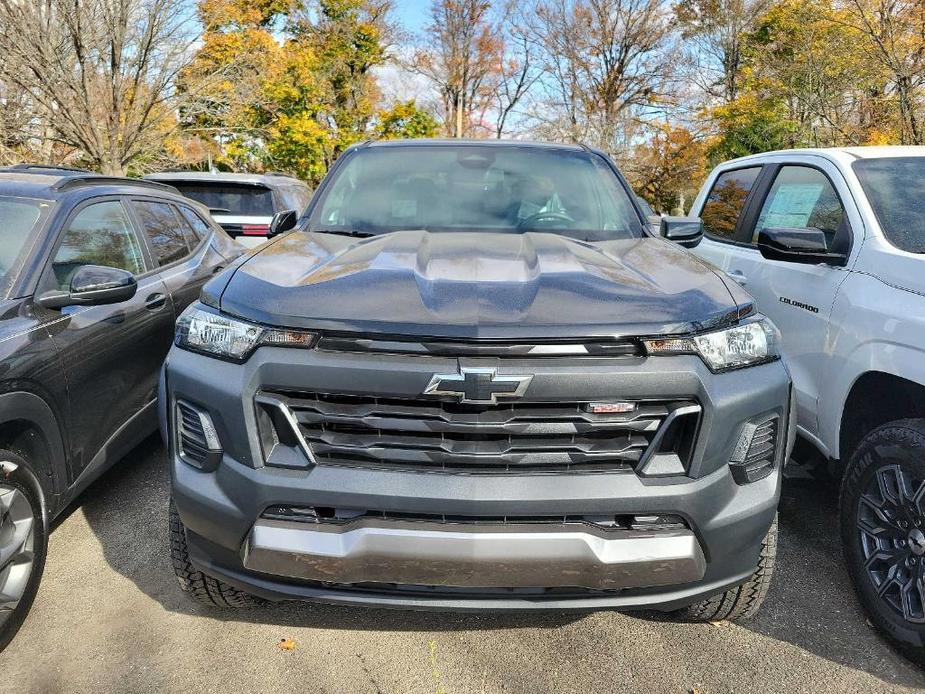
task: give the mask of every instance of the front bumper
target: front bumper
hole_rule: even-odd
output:
[[[169,442],[168,404],[180,397],[209,408],[226,451],[219,467],[207,473],[188,466],[172,453],[173,495],[187,534],[191,559],[197,569],[270,600],[296,599],[409,608],[476,609],[676,609],[741,583],[756,569],[762,542],[774,517],[780,492],[780,460],[773,475],[749,484],[736,484],[728,465],[742,423],[765,412],[779,413],[786,434],[790,433],[790,378],[780,361],[718,376],[709,373],[697,357],[654,358],[620,371],[584,364],[555,368],[565,387],[596,397],[628,397],[644,392],[656,397],[694,396],[705,408],[690,475],[648,480],[627,472],[462,474],[317,465],[306,471],[263,466],[253,413],[253,397],[266,383],[324,389],[345,382],[376,393],[402,387],[422,392],[411,375],[448,368],[434,359],[420,367],[406,362],[386,368],[379,359],[264,348],[242,367],[176,349],[170,355],[162,388],[162,421]],[[511,519],[499,528],[413,524],[410,530],[392,521],[343,529],[261,520],[264,510],[279,505],[364,509],[408,515]],[[518,518],[612,515],[670,514],[682,517],[690,530],[655,538],[627,537],[557,524],[519,525]]]
[[[596,534],[583,529],[560,528],[552,530],[524,525],[487,526],[474,530],[431,523],[364,522],[344,528],[319,525],[306,527],[304,523],[262,519],[255,523],[240,553],[246,570],[303,580],[332,581],[342,584],[372,583],[483,588],[521,588],[574,587],[607,590],[685,583],[701,579],[705,571],[705,559],[695,535],[687,529],[668,533],[610,532]]]

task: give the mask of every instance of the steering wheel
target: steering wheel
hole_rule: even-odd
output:
[[[517,223],[518,228],[523,228],[541,226],[553,225],[557,223],[563,223],[572,224],[575,220],[563,212],[553,211],[541,211],[524,218]]]

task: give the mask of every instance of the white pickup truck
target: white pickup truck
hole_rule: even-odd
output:
[[[712,172],[693,205],[691,215],[703,218],[705,237],[693,251],[727,273],[754,295],[760,310],[778,325],[797,396],[799,434],[804,446],[811,444],[841,477],[840,518],[845,557],[859,598],[875,624],[920,662],[925,662],[925,147],[866,147],[841,149],[810,149],[764,153],[724,163]]]

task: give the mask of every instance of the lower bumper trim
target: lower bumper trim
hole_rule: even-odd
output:
[[[573,587],[597,590],[613,590],[683,584],[702,580],[707,565],[695,535],[687,529],[667,532],[609,531],[595,533],[579,526],[542,527],[512,524],[449,530],[446,525],[377,521],[327,526],[275,520],[258,520],[241,549],[243,565],[250,571],[302,580],[342,584],[371,583],[480,588],[540,588]]]

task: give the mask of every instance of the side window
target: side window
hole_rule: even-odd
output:
[[[164,266],[181,259],[191,252],[187,239],[190,234],[188,226],[184,234],[184,229],[187,225],[177,217],[172,206],[166,203],[162,203],[143,201],[133,201],[132,205],[139,217],[150,244],[156,260],[159,266]]]
[[[184,218],[191,227],[197,238],[194,243],[198,245],[199,240],[207,237],[212,231],[210,227],[201,217],[188,207],[180,206],[178,208]]]
[[[50,282],[63,292],[69,288],[72,275],[79,267],[87,265],[98,265],[119,268],[137,275],[145,271],[142,249],[123,206],[118,200],[92,204],[78,212],[66,230],[51,262],[53,278]]]
[[[701,213],[705,233],[719,240],[733,240],[738,220],[744,208],[749,194],[754,186],[762,167],[752,167],[724,172],[719,175],[708,195]]]
[[[762,229],[771,228],[815,228],[824,232],[830,248],[837,232],[845,221],[845,212],[837,193],[826,175],[820,171],[809,167],[792,165],[781,167],[762,207],[754,234],[753,243]]]
[[[180,207],[174,207],[174,211],[177,216],[181,231],[186,241],[187,246],[191,252],[196,248],[197,248],[202,238],[200,235],[196,233],[185,216],[179,213]]]

